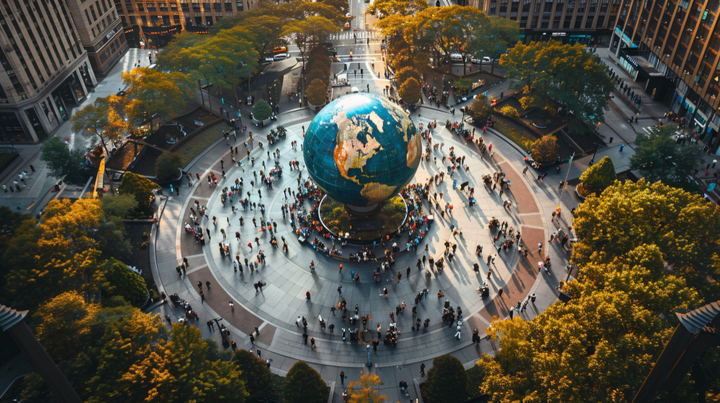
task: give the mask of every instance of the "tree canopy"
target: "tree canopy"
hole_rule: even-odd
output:
[[[559,146],[557,143],[557,138],[552,135],[545,135],[533,143],[531,149],[531,154],[534,160],[539,163],[544,164],[552,163],[556,161],[559,150]]]
[[[269,118],[272,114],[272,109],[268,102],[263,99],[259,99],[253,107],[253,116],[255,120],[263,121]]]
[[[486,375],[481,389],[495,401],[560,401],[575,402],[598,401],[629,401],[642,384],[677,324],[676,311],[695,308],[708,298],[717,299],[717,228],[718,208],[700,197],[659,183],[650,184],[641,179],[638,183],[617,181],[597,197],[590,197],[578,207],[573,225],[579,240],[573,247],[572,263],[579,267],[579,278],[564,285],[561,290],[573,298],[569,302],[552,304],[547,310],[528,322],[517,316],[512,320],[494,321],[492,325],[500,336],[500,347],[495,358],[484,356],[478,363]],[[676,390],[662,393],[660,399],[666,401],[693,401],[698,398],[690,377],[686,377]],[[701,357],[701,366],[717,367],[717,354]]]
[[[631,169],[640,171],[649,182],[661,181],[668,185],[685,189],[691,191],[697,190],[697,185],[690,178],[694,170],[699,168],[702,161],[702,154],[696,145],[689,143],[678,144],[676,140],[672,138],[676,129],[670,126],[661,127],[652,126],[649,134],[637,136],[635,143],[635,154],[631,157],[630,164]]]
[[[123,117],[124,113],[125,98],[115,95],[111,95],[103,98],[99,98],[92,104],[86,106],[78,111],[71,119],[73,131],[88,136],[96,136],[99,144],[103,147],[108,155],[107,141],[113,142],[121,138],[123,134],[127,129],[127,125]]]
[[[248,402],[256,402],[268,399],[274,398],[273,393],[272,376],[270,370],[266,365],[264,360],[255,356],[252,352],[243,349],[239,349],[234,353],[232,361],[240,372],[240,377],[245,383],[245,387],[248,393]]]
[[[433,365],[427,373],[427,379],[421,385],[421,389],[424,401],[431,403],[451,403],[462,402],[468,398],[468,376],[461,361],[452,355],[447,354],[434,358]]]
[[[309,84],[306,91],[307,95],[307,99],[310,104],[316,106],[322,105],[326,102],[327,96],[327,86],[323,83],[321,79],[316,78]]]
[[[582,190],[581,195],[585,197],[589,194],[594,193],[600,193],[614,182],[616,178],[615,166],[609,156],[605,156],[597,163],[593,165],[581,174],[580,179],[582,183]]]
[[[528,44],[518,43],[500,58],[500,65],[508,69],[509,76],[517,80],[517,85],[524,90],[525,95],[521,101],[525,110],[532,107],[551,108],[548,100],[554,100],[562,104],[566,114],[572,111],[575,116],[591,126],[604,121],[604,110],[607,106],[613,86],[604,66],[596,61],[593,54],[586,51],[582,44],[568,45],[552,40],[547,42],[532,42]]]
[[[330,20],[322,16],[311,16],[306,19],[289,21],[285,26],[282,35],[285,36],[293,36],[295,43],[301,51],[303,60],[305,60],[307,53],[318,44],[323,43],[329,34],[339,31],[339,27]]]
[[[401,85],[399,91],[399,95],[403,100],[409,104],[414,104],[418,103],[421,99],[422,95],[422,90],[419,82],[414,78],[410,77]]]
[[[133,194],[140,206],[148,205],[150,203],[153,196],[153,191],[161,188],[158,184],[140,175],[130,172],[126,172],[122,177],[119,189],[120,194]]]
[[[291,367],[286,376],[284,382],[284,392],[283,403],[323,403],[327,401],[328,397],[328,388],[318,372],[303,361],[298,361]]]
[[[157,178],[161,181],[178,179],[180,173],[179,168],[181,168],[181,160],[182,158],[179,153],[163,152],[158,158],[156,162],[156,170],[155,170]]]
[[[376,389],[381,383],[380,379],[377,375],[366,372],[361,375],[360,380],[351,382],[350,381],[348,389],[349,395],[349,403],[382,403],[386,401],[388,397],[380,394],[380,392]]]
[[[133,124],[139,124],[145,122],[154,116],[167,121],[186,108],[186,103],[191,100],[194,92],[194,86],[188,75],[177,71],[168,73],[163,72],[156,69],[142,68],[136,68],[128,72],[123,72],[122,77],[125,84],[130,86],[127,96],[129,100],[125,109],[125,113]]]
[[[92,169],[87,163],[83,151],[79,149],[75,149],[71,150],[67,144],[58,137],[52,137],[43,142],[40,159],[46,163],[51,175],[57,178],[62,178],[67,183],[80,185],[85,183],[92,173]]]
[[[471,116],[475,119],[481,120],[482,119],[487,119],[493,112],[492,106],[491,106],[487,97],[483,94],[478,94],[476,98],[473,101],[470,108]]]

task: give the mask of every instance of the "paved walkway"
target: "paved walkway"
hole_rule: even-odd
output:
[[[396,347],[381,344],[371,355],[373,370],[384,380],[383,392],[393,401],[399,400],[397,382],[418,378],[420,362],[430,366],[433,357],[450,352],[471,367],[482,353],[492,353],[493,348],[487,340],[474,347],[469,339],[475,327],[483,334],[493,316],[506,317],[510,308],[529,294],[536,293],[538,299],[522,316],[529,319],[555,301],[557,281],[565,278],[565,264],[568,254],[557,245],[547,246],[548,234],[556,230],[549,217],[557,202],[555,189],[522,174],[524,156],[497,134],[489,133],[484,138],[494,144],[494,158],[480,158],[475,145],[444,130],[434,133],[435,141],[444,141],[443,154],[453,145],[459,155],[466,155],[469,171],[460,175],[476,187],[477,204],[474,210],[466,209],[465,195],[451,189],[453,183],[447,180],[437,188],[455,208],[450,220],[438,218],[418,251],[398,255],[393,273],[382,273],[382,284],[377,285],[371,280],[376,264],[343,262],[343,274],[338,273],[338,261],[319,255],[297,241],[279,212],[284,187],[295,188],[298,172],[287,169],[287,161],[302,157],[289,146],[292,140],[302,141],[302,126],[307,127],[313,116],[307,109],[281,113],[278,123],[288,128],[288,138],[276,145],[281,151],[282,179],[269,191],[263,187],[262,192],[267,211],[266,216],[278,222],[278,235],[288,239],[289,252],[285,254],[269,245],[267,235],[258,234],[267,259],[256,274],[233,272],[231,259],[219,257],[220,231],[205,219],[200,225],[210,227],[211,239],[203,248],[181,229],[195,200],[208,207],[229,236],[233,255],[252,258],[258,250],[254,245],[251,252],[246,243],[257,235],[251,219],[260,217],[259,212],[241,211],[235,214],[221,204],[218,193],[203,180],[162,199],[160,223],[153,236],[154,274],[160,289],[189,301],[201,318],[197,323],[206,337],[219,338],[205,323],[218,317],[232,332],[232,337],[241,348],[260,350],[263,358],[270,358],[273,371],[283,375],[299,358],[313,365],[335,389],[338,402],[341,385],[335,385],[338,373],[344,370],[351,382],[361,375],[350,368],[361,368],[367,360],[366,346],[361,342],[342,341],[340,328],[349,326],[341,320],[339,311],[334,314],[329,309],[339,301],[337,286],[341,284],[351,313],[356,302],[361,316],[371,314],[370,334],[376,337],[375,326],[380,323],[383,333],[390,322],[389,314],[399,303],[406,302],[408,312],[398,315],[397,322],[401,335]],[[270,162],[265,150],[260,150],[257,143],[271,127],[255,131],[251,156],[256,159],[254,168],[245,158],[243,168],[230,168],[229,145],[238,146],[239,155],[246,156],[241,137],[232,145],[221,139],[186,169],[205,178],[209,172],[221,173],[220,160],[224,158],[228,184],[243,175],[246,188],[250,188],[251,170],[260,168],[262,161]],[[486,224],[493,215],[520,231],[530,253],[529,259],[521,258],[516,251],[500,252],[493,268],[490,298],[481,299],[475,289],[482,284],[488,269],[484,258],[475,257],[476,244],[483,245],[484,256],[491,252],[492,240]],[[416,262],[428,244],[428,256],[440,257],[447,239],[458,243],[458,258],[441,274],[433,272],[430,278],[416,268]],[[501,197],[481,186],[480,176],[503,169],[511,183],[511,189],[502,197],[514,200],[510,211],[503,209]],[[453,339],[454,331],[441,323],[444,299],[435,296],[441,289],[453,307],[461,306],[465,320],[461,340]],[[415,295],[426,287],[430,295],[418,305],[418,317],[430,320],[430,326],[414,333],[410,328],[412,317],[410,310]],[[443,123],[449,114],[433,109],[421,108],[412,115],[416,123],[426,123],[434,118]],[[544,245],[542,254],[549,254],[553,262],[552,274],[537,276],[538,242]],[[316,339],[315,351],[303,344],[302,329],[294,325],[298,315],[308,317],[308,334]],[[439,171],[435,164],[423,162],[414,182],[420,182]],[[183,316],[183,310],[159,305],[154,311],[174,315],[173,320]],[[196,281],[211,281],[211,290],[203,288],[206,301],[200,302]],[[189,268],[185,276],[178,276],[175,268],[183,257],[188,258]],[[317,315],[335,325],[335,336],[321,329]],[[463,235],[453,240],[449,227],[451,222],[463,229]],[[360,285],[351,283],[349,273],[354,270],[361,274]],[[252,284],[261,280],[269,284],[257,295]],[[392,281],[394,270],[402,270],[403,278],[399,283]],[[260,331],[253,348],[248,339],[257,327]],[[474,261],[480,261],[481,273],[477,276],[472,269]],[[308,267],[311,260],[316,262],[316,273],[310,273]],[[243,234],[241,243],[233,239],[236,230]],[[388,287],[388,298],[380,297],[383,287]],[[304,298],[308,289],[313,296],[310,302]],[[251,201],[260,202],[254,188]],[[407,266],[412,267],[409,280],[404,270]],[[245,216],[244,226],[239,226],[239,215]],[[562,205],[567,218],[570,207]]]

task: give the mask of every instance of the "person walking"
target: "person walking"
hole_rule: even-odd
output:
[[[345,386],[344,385],[345,374],[344,371],[341,371],[339,377],[340,377],[341,385]]]
[[[337,290],[340,296],[341,294],[342,296],[342,290],[343,286],[341,285],[339,285],[337,289]]]
[[[311,345],[311,349],[314,350],[315,348],[315,341],[314,337],[311,337],[310,339]]]
[[[311,299],[311,294],[308,290],[306,293],[306,300],[310,301]]]

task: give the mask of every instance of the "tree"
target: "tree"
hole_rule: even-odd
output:
[[[468,377],[462,364],[459,359],[451,355],[447,354],[434,358],[432,367],[427,373],[427,379],[421,385],[421,390],[424,400],[429,403],[452,403],[461,402],[467,399],[468,395],[467,387],[468,385]]]
[[[483,94],[478,94],[474,100],[470,108],[471,114],[472,117],[477,120],[486,119],[493,113],[493,109],[489,102],[487,97]]]
[[[105,150],[107,155],[109,155],[106,142],[109,141],[113,142],[121,138],[126,128],[126,124],[122,116],[124,104],[124,98],[116,95],[111,95],[104,98],[99,98],[91,105],[87,105],[76,113],[71,119],[73,131],[88,136],[96,136],[100,144]]]
[[[315,106],[323,105],[326,101],[327,97],[327,86],[321,80],[316,78],[311,82],[306,91],[308,103]]]
[[[374,15],[381,14],[382,16],[375,26],[381,30],[383,36],[397,37],[402,35],[402,26],[417,12],[428,8],[428,4],[426,0],[378,0],[371,3],[364,13]]]
[[[173,180],[178,178],[180,176],[181,160],[182,157],[177,153],[164,152],[157,158],[155,169],[157,178],[161,181]]]
[[[188,101],[192,99],[195,88],[188,75],[180,72],[165,73],[156,69],[142,68],[136,68],[128,72],[123,72],[122,77],[125,84],[130,86],[127,96],[130,100],[124,110],[133,124],[142,124],[153,117],[168,120],[184,110]]]
[[[663,127],[653,126],[648,135],[641,135],[636,138],[636,147],[635,152],[630,161],[630,168],[641,172],[649,182],[661,181],[667,185],[685,189],[690,191],[697,190],[697,185],[690,179],[694,171],[702,162],[702,153],[694,144],[688,143],[678,144],[672,137],[675,131],[674,127],[667,126]]]
[[[52,176],[63,179],[66,183],[81,185],[86,182],[91,172],[82,151],[78,149],[70,150],[67,144],[57,137],[53,137],[43,142],[40,160],[46,162]]]
[[[340,29],[330,20],[321,16],[311,16],[304,20],[294,20],[287,23],[283,31],[282,36],[294,36],[295,43],[301,51],[303,61],[305,61],[306,55],[314,46],[323,42],[328,35],[338,31]]]
[[[245,383],[245,387],[248,393],[248,402],[256,402],[274,398],[271,372],[262,359],[255,356],[252,352],[243,349],[239,349],[234,353],[232,361],[240,372],[240,377]]]
[[[616,174],[614,165],[609,156],[605,156],[597,163],[588,168],[580,177],[581,184],[578,186],[578,190],[584,197],[593,193],[599,194],[616,180]]]
[[[190,59],[192,58],[195,47],[207,41],[209,37],[205,35],[199,35],[186,31],[184,31],[179,34],[175,35],[172,41],[164,47],[163,52],[158,54],[156,62],[159,68],[165,71],[175,71],[187,73],[192,63]],[[225,21],[225,17],[213,26],[217,28],[220,21]]]
[[[75,291],[68,291],[53,298],[46,303],[42,304],[35,315],[35,318],[38,322],[36,333],[43,346],[54,360],[61,360],[76,355],[84,348],[83,341],[90,330],[89,323],[100,308],[96,304],[87,304],[81,294]]]
[[[412,55],[410,50],[406,48],[407,49],[402,49],[392,56],[390,62],[392,67],[397,71],[399,71],[407,67],[412,66],[413,60]]]
[[[422,95],[420,83],[414,78],[410,76],[400,87],[399,94],[402,99],[409,104],[413,105],[418,103],[421,99]]]
[[[402,68],[396,72],[396,79],[398,83],[403,83],[407,81],[407,79],[412,78],[416,79],[418,82],[422,82],[422,77],[419,71],[413,67],[410,66]]]
[[[403,28],[403,35],[408,43],[421,45],[426,44],[437,53],[444,53],[448,58],[451,53],[462,54],[465,75],[468,55],[473,53],[474,33],[475,27],[488,23],[488,17],[476,7],[454,5],[447,7],[428,7],[416,13],[414,17],[407,21]]]
[[[571,45],[552,40],[547,42],[533,42],[526,44],[519,43],[501,57],[500,64],[508,69],[508,76],[514,78],[520,88],[524,88],[525,95],[521,100],[524,110],[532,107],[551,108],[550,100],[554,100],[562,104],[567,118],[569,112],[573,111],[575,117],[581,119],[590,126],[596,126],[597,122],[604,122],[604,110],[607,106],[609,95],[613,88],[613,84],[608,75],[605,66],[598,63],[590,52],[585,51],[584,46],[580,44]]]
[[[209,401],[225,403],[244,403],[248,395],[240,378],[240,371],[230,362],[207,360],[208,344],[204,341],[198,328],[181,324],[174,324],[169,341],[158,343],[147,358],[130,366],[129,370],[122,375],[121,382],[124,394],[133,396],[136,400],[152,403],[179,401]]]
[[[107,292],[107,297],[120,296],[128,303],[135,307],[140,307],[144,304],[148,297],[147,290],[147,286],[143,278],[138,274],[131,270],[128,266],[121,262],[114,259],[111,259],[104,264],[101,269],[102,279],[102,289]]]
[[[477,25],[473,33],[473,40],[471,48],[477,58],[488,57],[492,59],[496,59],[501,55],[506,53],[507,49],[514,45],[520,40],[519,25],[517,21],[511,20],[497,16],[489,16],[487,20],[482,24]],[[494,61],[491,65],[491,74],[494,73]]]
[[[263,121],[269,118],[272,114],[272,109],[267,101],[263,99],[259,99],[253,107],[253,115],[254,119],[259,121]]]
[[[517,110],[517,109],[509,105],[505,105],[507,106],[502,107],[499,112],[503,115],[507,117],[515,119],[519,119],[519,114]]]
[[[380,379],[377,375],[366,372],[361,375],[360,381],[350,382],[348,391],[350,396],[349,403],[382,403],[386,401],[388,397],[379,394],[381,393],[376,389],[381,383]]]
[[[322,403],[327,401],[328,397],[328,390],[326,385],[319,373],[303,361],[297,361],[288,372],[284,381],[284,392],[283,403]]]
[[[131,172],[127,172],[123,175],[118,191],[119,189],[120,194],[132,194],[135,198],[141,207],[148,205],[153,197],[153,191],[161,189],[159,185],[152,181],[140,175]]]
[[[101,200],[101,205],[104,215],[109,219],[116,217],[119,219],[127,219],[131,212],[138,207],[138,201],[130,194],[116,195],[110,194],[106,194]]]
[[[559,148],[556,137],[552,135],[545,135],[533,143],[531,147],[531,155],[535,162],[542,164],[547,164],[556,162],[558,156]]]

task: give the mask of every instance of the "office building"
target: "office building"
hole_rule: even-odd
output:
[[[125,29],[126,35],[132,46],[137,47],[146,46],[150,48],[161,47],[171,40],[174,35],[182,31],[204,33],[221,18],[234,16],[239,12],[252,8],[258,0],[174,0],[158,1],[136,0],[114,0],[117,9]]]
[[[66,0],[81,40],[82,45],[88,53],[88,57],[96,75],[103,78],[129,48],[123,32],[123,28],[115,6],[112,0]]]
[[[720,0],[694,1],[671,0],[664,2],[656,1],[623,0],[613,33],[611,48],[620,64],[637,82],[641,83],[652,98],[663,102],[674,112],[683,117],[688,124],[708,142],[718,131],[720,123],[718,94],[720,90],[720,28],[718,24],[718,11]],[[716,148],[720,142],[720,136],[713,141]]]
[[[89,89],[96,85],[97,81],[68,5],[68,0],[1,0],[0,5],[0,141],[38,141],[44,139],[64,121],[69,119],[68,109],[79,105],[85,98]]]
[[[622,0],[514,0],[470,0],[468,5],[481,9],[488,15],[500,16],[518,22],[522,43],[528,43],[532,41],[546,41],[552,39],[567,43],[579,43],[596,45],[609,45],[613,27]]]

